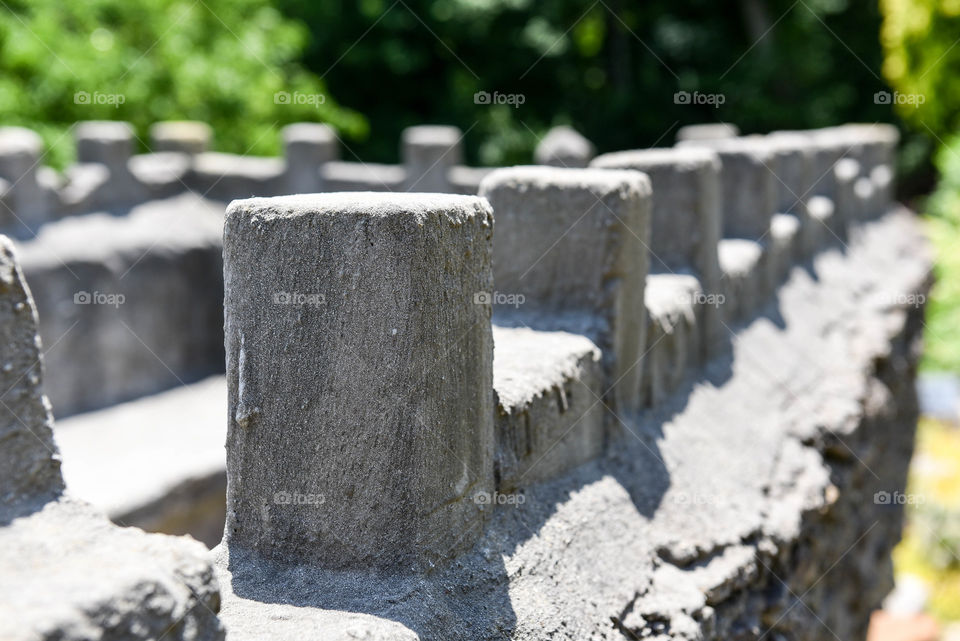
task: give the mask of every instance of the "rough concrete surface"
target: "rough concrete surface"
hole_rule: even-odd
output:
[[[144,533],[134,528],[117,528],[90,506],[66,496],[59,468],[60,458],[51,434],[52,420],[49,405],[41,390],[43,368],[35,307],[8,239],[0,236],[0,331],[4,350],[0,378],[4,388],[0,418],[0,639],[7,641],[127,640],[168,638],[183,641],[222,640],[224,631],[216,615],[220,601],[218,585],[203,546],[194,541]]]
[[[253,548],[268,556],[328,567],[405,568],[432,564],[471,544],[479,534],[489,507],[472,500],[476,492],[493,492],[493,411],[491,308],[481,295],[492,287],[491,254],[493,219],[489,203],[477,197],[433,194],[334,193],[234,201],[228,209],[224,234],[225,318],[229,412],[227,460],[228,478],[226,540],[233,546]]]
[[[41,337],[48,348],[46,390],[59,417],[164,390],[223,370],[221,257],[223,206],[189,193],[172,198],[138,206],[121,216],[104,213],[70,217],[44,226],[36,238],[19,244],[24,273],[32,289],[39,313]]]
[[[907,294],[925,292],[930,283],[927,250],[911,213],[897,210],[855,232],[845,253],[833,248],[816,257],[814,264],[796,267],[761,314],[737,333],[729,356],[713,360],[687,388],[635,422],[608,446],[607,455],[552,481],[520,488],[524,503],[498,507],[486,532],[471,552],[423,576],[333,572],[263,559],[238,549],[218,549],[218,568],[224,590],[223,620],[234,639],[261,638],[268,628],[272,638],[465,639],[784,639],[860,638],[869,614],[890,588],[889,550],[899,535],[902,506],[876,504],[873,493],[903,487],[917,411],[912,375],[916,364],[921,310],[902,303]]]

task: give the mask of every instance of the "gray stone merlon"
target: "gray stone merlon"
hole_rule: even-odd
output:
[[[53,193],[40,182],[41,164],[44,147],[43,141],[37,133],[31,130],[19,127],[0,127],[0,178],[6,182],[4,193],[0,194],[0,227],[7,228],[20,232],[34,232],[44,222],[52,217],[52,209],[55,209],[56,201]]]
[[[740,238],[762,242],[768,236],[771,218],[778,208],[780,183],[777,178],[773,148],[770,142],[762,136],[709,140],[698,140],[679,143],[681,147],[706,146],[716,151],[721,161],[721,189],[723,238]]]
[[[195,121],[166,121],[153,124],[150,128],[151,149],[155,152],[179,152],[194,155],[202,153],[209,150],[213,134],[212,128],[206,123]]]
[[[491,252],[494,216],[486,201],[477,197],[429,194],[335,193],[235,201],[228,208],[224,237],[225,312],[228,394],[226,545],[251,549],[262,555],[327,568],[378,568],[389,572],[430,567],[471,546],[482,531],[490,507],[473,500],[477,492],[493,492],[493,413],[491,309],[477,296],[492,289]]]
[[[594,145],[580,133],[571,127],[567,126],[558,126],[550,129],[538,143],[534,152],[534,160],[536,164],[572,168],[583,168],[588,166],[596,153]]]
[[[531,166],[506,168],[491,173],[481,184],[480,194],[489,200],[496,214],[498,234],[494,249],[494,296],[507,296],[503,305],[494,297],[495,316],[501,324],[526,324],[534,329],[570,331],[587,335],[602,349],[608,401],[616,411],[637,410],[645,329],[643,293],[648,266],[648,255],[651,189],[649,179],[640,172],[623,170],[573,169]]]
[[[312,193],[324,190],[319,169],[326,163],[339,159],[339,141],[333,128],[324,124],[303,122],[287,125],[283,130],[284,151],[286,166],[285,193]]]
[[[0,236],[0,331],[3,348],[0,369],[0,385],[3,391],[0,401],[0,474],[0,508],[15,506],[34,500],[53,498],[62,492],[63,484],[60,472],[60,458],[52,434],[53,416],[47,399],[43,396],[41,384],[44,366],[37,329],[37,311],[12,244],[7,238]]]
[[[735,125],[728,123],[705,123],[703,124],[695,124],[683,126],[677,130],[676,137],[676,142],[689,141],[712,140],[734,138],[740,135],[739,128]]]
[[[720,173],[721,169],[719,156],[710,149],[695,147],[677,147],[617,152],[602,155],[592,160],[591,167],[610,169],[632,169],[644,172],[650,178],[653,202],[650,230],[650,273],[693,273],[699,282],[698,289],[706,296],[721,294],[721,283],[717,249],[721,231]],[[702,334],[699,341],[705,355],[715,353],[726,334],[719,325],[718,309],[711,306],[706,312],[698,329]]]
[[[463,164],[462,133],[458,127],[437,125],[410,126],[401,133],[401,156],[405,174],[404,190],[412,192],[447,193],[451,191],[448,175],[450,168]]]

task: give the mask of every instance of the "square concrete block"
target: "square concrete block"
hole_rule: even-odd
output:
[[[480,194],[489,200],[495,211],[497,230],[494,248],[495,318],[503,318],[503,324],[523,323],[535,329],[569,331],[588,335],[602,350],[607,392],[616,409],[636,410],[645,330],[643,291],[648,266],[649,226],[651,191],[649,178],[636,171],[539,167],[509,167],[492,172],[481,184]]]
[[[319,169],[326,163],[339,159],[339,145],[336,133],[332,127],[324,124],[303,122],[287,125],[283,130],[286,165],[285,188],[287,193],[312,193],[324,190]]]
[[[433,192],[446,193],[451,191],[448,175],[449,169],[463,163],[462,139],[463,135],[459,128],[451,126],[426,125],[406,128],[402,133],[401,148],[401,155],[406,174],[405,189],[412,192]]]
[[[272,557],[331,568],[425,569],[469,547],[479,535],[491,506],[475,499],[478,492],[493,492],[493,407],[491,311],[479,295],[491,289],[492,210],[486,201],[477,197],[428,194],[382,194],[362,192],[306,195],[236,201],[229,206],[224,233],[225,312],[228,395],[228,506],[225,542]]]

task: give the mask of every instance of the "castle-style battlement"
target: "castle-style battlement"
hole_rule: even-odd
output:
[[[216,574],[222,600],[219,617],[232,639],[369,638],[747,638],[766,634],[813,639],[824,624],[843,639],[863,637],[867,617],[889,587],[888,555],[899,534],[902,506],[874,503],[873,493],[902,488],[917,414],[914,380],[924,295],[930,283],[928,252],[913,216],[890,198],[895,133],[887,127],[859,125],[740,138],[730,127],[685,130],[677,147],[601,154],[571,129],[549,135],[536,154],[541,166],[483,169],[464,167],[457,129],[419,126],[405,131],[400,165],[376,166],[340,161],[333,132],[319,124],[292,125],[284,130],[285,159],[246,158],[209,152],[210,130],[182,122],[153,128],[153,153],[131,156],[130,129],[120,123],[88,123],[77,128],[79,162],[64,185],[25,170],[17,179],[14,159],[40,153],[30,131],[0,131],[0,174],[8,183],[3,202],[18,203],[19,178],[47,195],[49,216],[15,217],[42,222],[35,237],[21,243],[22,271],[35,290],[41,336],[59,333],[63,352],[51,349],[46,360],[54,410],[77,411],[131,399],[120,419],[109,410],[87,414],[80,439],[63,427],[65,470],[78,443],[141,428],[143,445],[168,427],[137,413],[138,397],[207,375],[225,360],[227,411],[217,426],[197,423],[193,430],[226,430],[226,524],[222,543],[192,576]],[[62,490],[54,459],[36,449],[28,466],[0,468],[0,488],[44,485],[55,500]],[[205,597],[210,612],[180,638],[218,638],[217,605]],[[37,389],[31,388],[27,428],[50,432]],[[150,399],[149,413],[192,420],[174,411],[184,395]],[[46,612],[7,616],[17,639]],[[77,291],[125,297],[116,307],[74,300]],[[25,551],[24,536],[45,537],[4,524],[0,533]],[[171,504],[152,497],[154,523],[172,519]],[[31,340],[36,329],[6,316],[0,322]],[[22,339],[12,348],[24,364],[36,355]],[[75,362],[96,370],[96,386]],[[214,329],[223,311],[225,337]]]

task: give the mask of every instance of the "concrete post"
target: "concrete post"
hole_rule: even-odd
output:
[[[478,492],[493,492],[493,406],[490,308],[476,298],[491,288],[492,212],[487,202],[477,197],[428,194],[332,193],[234,201],[228,209],[224,234],[225,316],[229,416],[227,444],[228,508],[225,539],[230,545],[255,549],[266,556],[334,568],[422,569],[472,545],[491,507],[472,500]]]
[[[452,190],[447,173],[452,167],[464,164],[461,141],[462,133],[456,126],[430,126],[409,127],[402,132],[401,155],[406,174],[405,189],[412,192],[425,192],[448,193]]]
[[[338,140],[335,132],[330,126],[316,123],[296,123],[286,126],[283,130],[286,164],[286,188],[288,193],[312,193],[325,190],[320,172],[323,165],[339,158]]]
[[[535,166],[500,169],[491,173],[481,183],[480,192],[493,206],[498,226],[494,254],[496,296],[523,297],[517,311],[533,329],[570,331],[589,335],[602,350],[607,392],[616,407],[629,411],[639,408],[640,360],[645,339],[644,287],[649,263],[648,255],[651,191],[649,179],[639,172],[590,169],[566,169]],[[497,308],[507,323],[512,307]]]
[[[63,490],[59,456],[52,434],[53,419],[49,404],[43,395],[41,382],[43,366],[37,334],[37,318],[35,306],[15,256],[12,244],[6,237],[0,236],[0,341],[4,347],[0,375],[0,439],[3,445],[0,449],[0,509],[22,504],[32,499],[52,497]]]
[[[595,154],[595,149],[592,143],[573,128],[566,126],[560,126],[550,129],[536,147],[534,155],[536,164],[572,168],[580,168],[587,167]]]
[[[720,161],[716,152],[705,148],[690,147],[639,150],[605,154],[594,159],[590,166],[599,168],[639,170],[650,178],[653,195],[650,246],[650,273],[668,273],[693,271],[698,278],[702,294],[715,297],[721,293],[720,272],[717,250],[722,225],[720,204]],[[700,344],[708,356],[726,334],[719,322],[719,313],[716,306],[706,306],[704,310],[704,330]]]
[[[196,155],[209,150],[212,134],[212,129],[208,124],[196,121],[167,121],[153,124],[150,129],[151,147],[154,152],[170,151]]]
[[[130,123],[119,121],[88,121],[78,123],[74,129],[78,163],[96,163],[104,165],[109,170],[109,181],[104,192],[105,202],[94,203],[98,205],[129,204],[146,199],[148,195],[146,187],[138,182],[129,167],[129,163],[134,151],[134,133]]]
[[[37,133],[29,129],[17,127],[0,127],[0,178],[8,183],[7,191],[3,198],[4,207],[0,207],[0,226],[9,226],[17,228],[26,226],[33,230],[49,217],[50,210],[47,194],[38,181],[38,171],[40,167],[43,150],[43,141]]]
[[[760,137],[737,138],[684,142],[680,146],[706,146],[717,151],[721,161],[721,197],[722,203],[723,237],[761,241],[768,236],[772,217],[776,210],[779,196],[778,182],[775,174],[773,153],[769,141]]]

